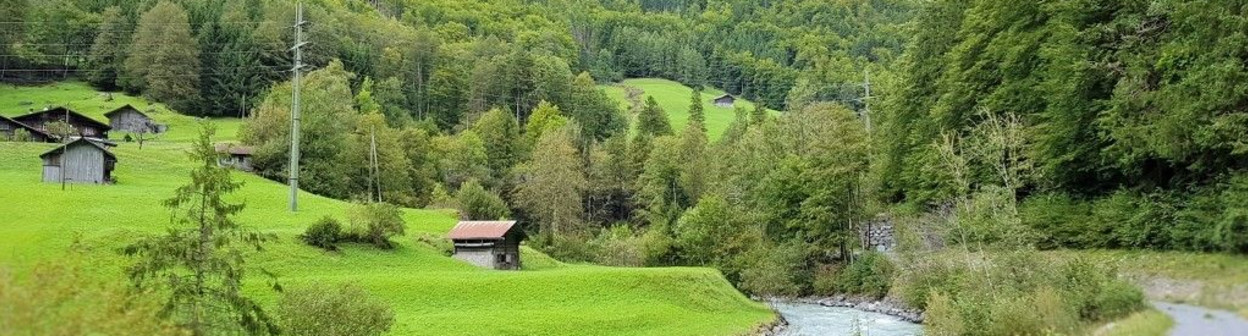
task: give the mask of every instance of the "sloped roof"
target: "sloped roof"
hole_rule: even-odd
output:
[[[81,143],[85,143],[97,148],[103,152],[106,157],[116,160],[115,155],[105,147],[105,145],[91,140],[91,138],[78,138],[78,139],[57,147],[40,155],[40,159],[50,155],[63,153],[68,147],[78,145]]]
[[[246,146],[228,143],[219,143],[214,145],[215,151],[221,154],[244,155],[252,155],[254,151],[254,148],[250,146]]]
[[[39,119],[38,116],[55,112],[62,111],[78,119],[84,120],[96,127],[106,131],[111,130],[111,126],[107,124],[86,116],[64,107],[55,107],[35,112],[20,116],[13,117],[14,120],[25,122],[32,120]]]
[[[735,100],[735,97],[730,94],[726,94],[719,96],[712,99],[712,100],[717,101],[723,99],[731,99]]]
[[[59,138],[56,136],[51,134],[35,128],[26,124],[13,119],[8,117],[0,116],[0,120],[3,120],[27,130],[32,133],[41,135],[47,138],[54,139]]]
[[[503,239],[507,232],[511,230],[517,221],[461,221],[452,229],[447,236],[451,239]]]
[[[129,104],[126,104],[111,111],[104,114],[104,116],[111,119],[114,115],[122,112],[128,110],[133,111],[146,118],[151,119],[150,117],[138,109]]]

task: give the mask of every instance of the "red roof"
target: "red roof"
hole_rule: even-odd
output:
[[[505,234],[512,229],[517,221],[461,221],[452,229],[447,236],[451,239],[504,239]]]

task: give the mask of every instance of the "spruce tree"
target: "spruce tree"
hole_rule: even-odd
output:
[[[231,170],[218,165],[216,152],[211,139],[216,130],[206,123],[191,148],[190,159],[197,164],[190,174],[190,182],[176,190],[174,196],[162,203],[173,212],[172,225],[165,235],[145,238],[124,248],[124,253],[138,258],[127,270],[131,282],[138,290],[150,290],[167,295],[163,313],[197,335],[237,334],[260,335],[278,334],[277,326],[256,301],[243,295],[241,288],[245,274],[245,250],[257,251],[274,236],[245,229],[232,218],[244,208],[244,204],[225,201],[230,193],[239,189],[242,183],[232,180]]]
[[[760,102],[755,104],[755,109],[751,112],[750,119],[752,125],[757,125],[761,124],[767,120],[768,116],[767,110],[765,106]]]
[[[691,103],[689,110],[689,127],[698,127],[701,132],[705,134],[706,131],[705,126],[705,115],[703,103],[702,101],[701,90],[697,89],[692,90]]]
[[[125,62],[125,87],[131,91],[142,92],[152,99],[165,103],[177,111],[194,114],[198,112],[200,72],[200,54],[198,44],[192,35],[186,11],[177,4],[167,1],[162,1],[141,16],[134,38],[130,55]]]
[[[640,112],[638,116],[638,133],[654,137],[673,134],[672,127],[664,110],[660,107],[655,99],[652,96],[647,98],[645,107]]]

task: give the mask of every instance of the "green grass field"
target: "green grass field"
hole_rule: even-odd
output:
[[[622,107],[627,111],[629,104],[626,99],[625,88],[629,86],[640,88],[644,91],[643,100],[647,97],[654,97],[667,114],[674,130],[682,130],[689,122],[689,108],[691,101],[692,89],[680,83],[663,79],[641,78],[624,80],[620,83],[599,86],[607,92],[610,97],[619,101]],[[718,139],[735,118],[734,108],[726,108],[717,106],[711,103],[711,99],[724,94],[723,90],[707,87],[702,92],[703,104],[706,117],[706,124],[709,137],[713,140]],[[736,106],[746,108],[748,112],[754,110],[754,103],[739,97],[736,101]],[[774,114],[779,112],[770,111]]]
[[[771,310],[739,293],[715,270],[703,268],[623,268],[562,264],[526,247],[523,257],[530,269],[518,272],[482,270],[443,255],[434,248],[417,241],[420,236],[443,237],[456,220],[444,210],[404,210],[409,234],[399,238],[397,250],[383,251],[352,244],[333,254],[301,244],[296,237],[313,221],[328,214],[342,219],[348,203],[304,193],[300,195],[301,211],[295,214],[286,211],[286,186],[248,174],[236,173],[235,177],[246,185],[232,197],[248,205],[236,219],[248,226],[280,236],[250,263],[276,273],[284,286],[347,282],[360,284],[391,304],[397,315],[393,335],[742,335],[775,318]],[[138,149],[136,144],[122,143],[115,151],[119,161],[115,170],[116,186],[71,185],[63,191],[60,185],[40,183],[40,155],[54,144],[0,142],[0,214],[0,266],[18,273],[36,264],[71,258],[85,258],[95,276],[124,282],[122,270],[129,261],[116,251],[140,235],[162,233],[169,223],[170,212],[159,205],[178,186],[185,183],[190,166],[183,153],[197,129],[197,121],[139,98],[116,95],[111,103],[82,83],[66,83],[43,87],[0,87],[0,115],[19,115],[36,106],[63,105],[103,120],[102,114],[127,102],[145,111],[154,107],[157,121],[170,124],[170,132]],[[246,289],[272,307],[278,295],[265,289],[264,279],[256,275]],[[234,139],[240,123],[236,120],[216,120],[220,140]]]

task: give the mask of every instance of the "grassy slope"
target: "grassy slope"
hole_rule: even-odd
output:
[[[1163,313],[1155,309],[1150,309],[1137,312],[1123,319],[1116,321],[1111,324],[1105,326],[1089,334],[1097,336],[1163,336],[1173,327],[1174,321],[1169,317]]]
[[[644,78],[624,80],[620,83],[601,86],[609,96],[619,101],[626,111],[628,107],[624,87],[629,86],[636,87],[644,90],[643,102],[646,96],[653,96],[659,104],[667,113],[674,129],[679,133],[688,123],[692,89],[680,83],[663,79]],[[722,90],[707,87],[702,92],[703,104],[706,117],[706,124],[711,140],[718,139],[735,118],[734,108],[725,108],[717,106],[711,103],[711,99],[724,94]],[[737,98],[736,107],[743,107],[750,111],[754,110],[754,104],[748,100]]]
[[[280,239],[252,259],[254,264],[275,272],[284,286],[330,282],[358,282],[391,303],[398,317],[393,335],[421,334],[664,335],[717,335],[742,334],[774,317],[768,309],[737,292],[714,270],[699,268],[663,268],[635,269],[561,264],[526,248],[526,263],[535,270],[508,272],[482,270],[444,256],[415,238],[424,235],[442,236],[455,222],[445,211],[405,210],[409,234],[397,239],[401,245],[396,251],[380,251],[360,246],[347,246],[341,253],[328,253],[300,244],[295,237],[306,225],[327,214],[342,218],[346,203],[305,193],[301,195],[301,211],[295,215],[286,211],[285,186],[247,174],[234,175],[247,185],[233,196],[248,203],[238,220],[254,228],[279,235]],[[39,153],[54,147],[50,144],[0,142],[0,186],[0,213],[7,214],[0,222],[0,266],[21,270],[35,263],[67,258],[71,245],[92,263],[98,276],[120,279],[126,260],[114,252],[137,235],[164,231],[170,214],[158,204],[187,179],[188,164],[181,153],[196,130],[194,118],[178,115],[139,99],[117,95],[108,103],[83,84],[69,83],[50,87],[30,88],[0,87],[0,115],[18,115],[33,107],[18,104],[26,100],[37,105],[65,105],[94,117],[126,102],[145,110],[154,106],[156,120],[172,125],[170,133],[139,150],[135,144],[123,144],[115,150],[120,160],[115,175],[120,183],[109,186],[73,185],[63,192],[59,185],[40,183]],[[233,138],[240,123],[235,120],[217,120],[220,139]],[[247,288],[271,305],[277,297],[257,280]]]

